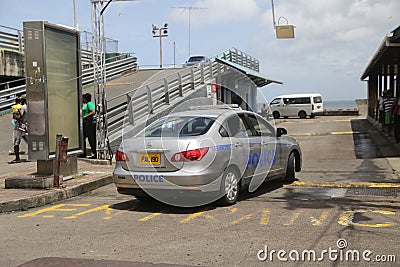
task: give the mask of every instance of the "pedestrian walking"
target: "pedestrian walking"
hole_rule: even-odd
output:
[[[392,128],[393,128],[392,113],[393,106],[395,102],[395,98],[387,96],[383,101],[385,116],[385,126],[384,130],[385,136],[391,136]]]
[[[381,130],[384,131],[385,127],[385,119],[384,104],[384,100],[386,97],[386,91],[384,91],[382,96],[379,97],[378,101],[379,111],[378,115],[379,119],[379,122],[381,126]]]
[[[15,159],[7,163],[12,164],[17,163],[21,163],[20,156],[20,152],[19,150],[22,137],[23,133],[21,125],[23,123],[21,122],[22,116],[22,110],[21,112],[22,107],[21,102],[21,98],[16,97],[16,104],[12,106],[12,123],[14,128],[13,131],[13,154],[15,155]]]
[[[79,156],[82,157],[87,157],[86,152],[86,138],[88,139],[90,146],[92,154],[91,159],[95,159],[97,158],[96,147],[96,112],[94,103],[91,100],[91,94],[89,93],[85,93],[82,98],[83,104],[82,112],[83,120],[84,142],[84,151],[82,155]]]
[[[395,141],[396,143],[400,143],[400,97],[397,97],[395,101],[392,113],[393,114],[394,132]]]

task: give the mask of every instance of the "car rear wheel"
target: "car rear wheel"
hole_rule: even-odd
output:
[[[280,117],[280,113],[278,111],[274,111],[273,114],[274,119],[278,119]]]
[[[305,119],[307,116],[306,112],[305,111],[301,111],[299,112],[299,116],[301,119]]]
[[[229,167],[225,172],[222,179],[221,190],[224,195],[223,196],[219,201],[219,203],[225,206],[231,205],[235,203],[236,203],[237,200],[239,195],[239,177],[238,172],[234,169],[236,168]]]
[[[285,182],[291,182],[295,181],[295,154],[293,153],[292,152],[289,156],[286,169]]]

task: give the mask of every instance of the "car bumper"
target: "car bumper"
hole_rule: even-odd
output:
[[[118,190],[122,192],[127,189],[136,189],[175,190],[209,192],[220,191],[221,185],[222,173],[216,173],[206,170],[200,173],[196,173],[179,170],[175,172],[142,172],[128,171],[118,166],[114,171],[113,180]]]

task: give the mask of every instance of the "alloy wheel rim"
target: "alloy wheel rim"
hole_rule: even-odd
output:
[[[233,201],[236,197],[238,189],[237,177],[236,177],[235,173],[231,172],[230,172],[226,175],[225,184],[225,188],[226,196],[229,201]]]

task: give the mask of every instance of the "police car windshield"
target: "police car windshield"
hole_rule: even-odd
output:
[[[147,137],[174,137],[197,136],[202,135],[206,133],[211,127],[215,120],[211,118],[203,117],[167,117],[159,120],[146,127],[145,130],[138,136]]]

